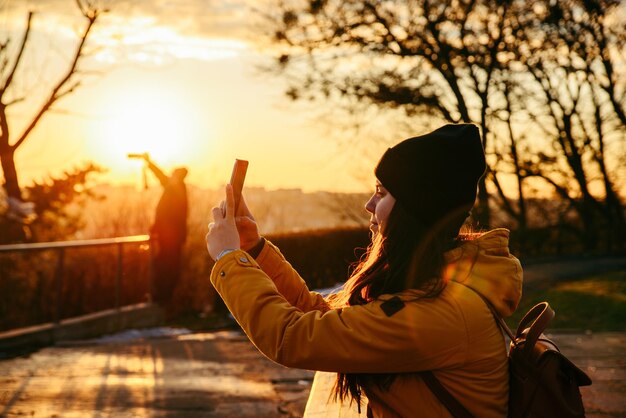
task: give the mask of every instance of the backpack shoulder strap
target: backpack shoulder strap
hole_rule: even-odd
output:
[[[533,307],[523,318],[520,322],[515,335],[518,337],[528,328],[525,345],[523,350],[526,356],[529,356],[538,339],[547,326],[550,321],[554,318],[555,314],[554,310],[551,308],[547,302],[541,302]]]
[[[473,418],[473,415],[449,392],[434,375],[431,371],[418,372],[426,384],[439,400],[448,410],[454,418]]]
[[[547,326],[549,322],[556,316],[554,311],[547,302],[542,302],[536,305],[529,311],[528,311],[519,324],[515,334],[510,329],[504,320],[495,309],[491,302],[480,293],[471,287],[466,286],[478,295],[484,301],[499,325],[508,336],[514,346],[518,346],[517,338],[521,336],[525,329],[528,328],[528,332],[526,336],[523,350],[525,355],[529,356],[538,339]]]

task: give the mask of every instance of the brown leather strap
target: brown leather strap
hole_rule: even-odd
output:
[[[518,339],[532,321],[526,336],[523,351],[525,356],[529,356],[538,339],[549,323],[554,318],[555,312],[551,308],[547,302],[542,302],[534,306],[523,318],[520,322],[515,334],[510,329],[502,317],[498,313],[495,308],[488,299],[484,297],[481,293],[469,286],[465,286],[477,294],[489,308],[493,316],[501,328],[509,337],[514,346],[518,346]]]
[[[541,302],[533,307],[523,318],[520,322],[516,332],[516,337],[520,337],[526,328],[529,329],[527,333],[523,351],[525,356],[530,356],[535,345],[538,339],[547,326],[550,321],[554,318],[555,312],[552,310],[547,302]],[[532,320],[532,324],[528,325]]]
[[[454,418],[473,418],[473,415],[449,392],[434,375],[431,371],[425,371],[419,373],[426,384],[433,393],[448,410]]]

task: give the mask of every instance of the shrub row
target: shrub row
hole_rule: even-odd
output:
[[[369,242],[369,231],[365,228],[337,228],[267,236],[267,238],[279,247],[284,256],[301,275],[311,289],[328,288],[346,280],[350,272],[350,266],[358,261],[364,252]]]

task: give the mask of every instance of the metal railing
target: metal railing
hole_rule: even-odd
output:
[[[149,235],[136,235],[130,236],[113,238],[69,241],[34,243],[22,244],[0,245],[0,253],[17,252],[25,252],[49,250],[55,250],[58,255],[54,274],[55,290],[55,309],[53,323],[58,326],[61,320],[61,306],[63,286],[65,262],[65,251],[69,248],[76,248],[113,246],[117,246],[117,264],[115,282],[115,298],[114,307],[119,312],[121,308],[121,302],[120,292],[123,269],[123,249],[124,245],[133,244],[148,244],[149,259],[152,260],[152,247]],[[150,282],[152,287],[152,279],[151,264],[150,262],[149,272]]]

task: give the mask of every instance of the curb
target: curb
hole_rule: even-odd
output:
[[[53,323],[47,323],[40,325],[16,329],[0,333],[0,359],[6,358],[33,351],[42,347],[52,345],[58,341],[66,341],[86,339],[112,333],[131,328],[142,328],[154,326],[162,323],[164,315],[162,310],[158,305],[147,303],[138,304],[125,306],[119,309],[112,309],[66,319],[61,321],[57,324]]]

